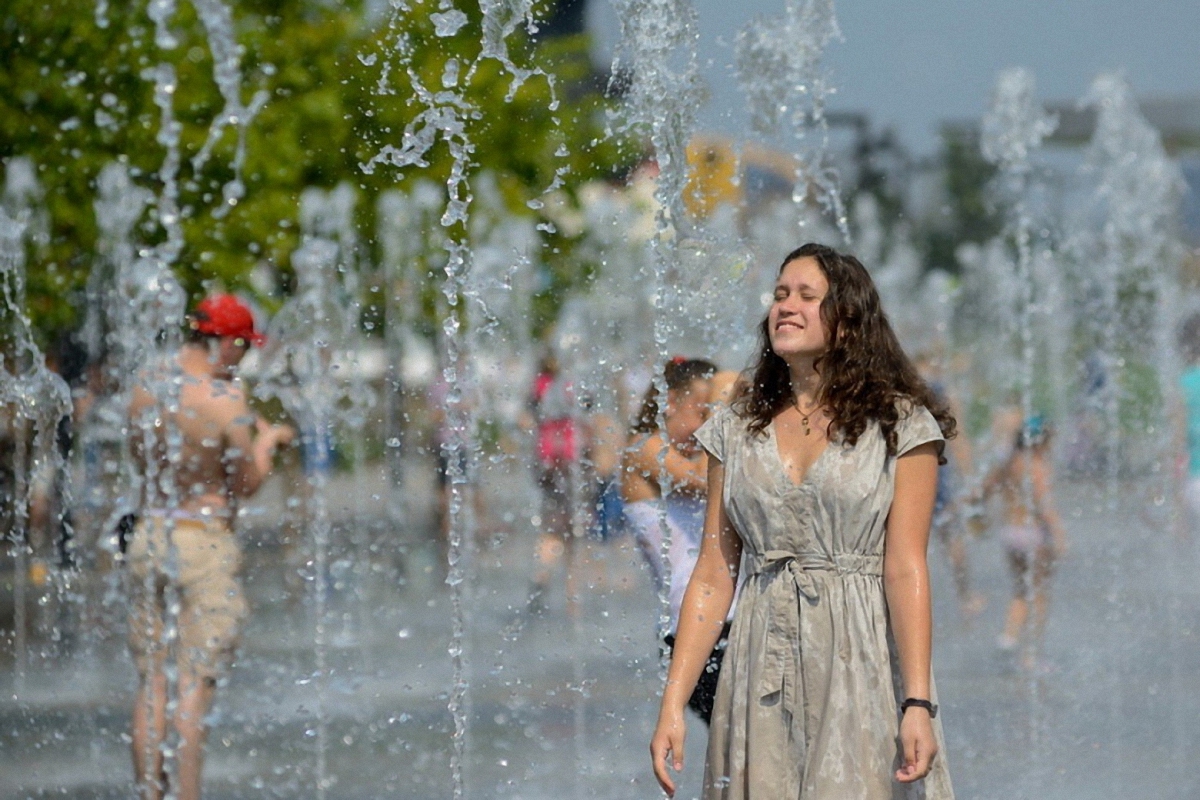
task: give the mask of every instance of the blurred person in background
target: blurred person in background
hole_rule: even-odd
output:
[[[728,405],[739,388],[743,377],[740,373],[730,370],[721,370],[712,376],[710,383],[711,390],[710,405],[715,408],[720,405]]]
[[[972,589],[967,544],[968,530],[966,508],[970,496],[963,486],[973,470],[973,456],[970,442],[965,435],[958,435],[946,443],[945,462],[939,466],[936,496],[931,531],[944,548],[949,561],[960,611],[964,619],[970,619],[978,615],[987,605],[984,595]],[[955,419],[963,419],[962,408],[948,386],[939,354],[927,351],[915,358],[915,365],[938,400],[946,405]]]
[[[595,408],[594,402],[585,398],[583,405],[588,415],[586,422],[587,444],[583,463],[589,488],[588,495],[591,512],[591,525],[593,537],[603,542],[609,542],[624,534],[623,500],[621,494],[621,463],[625,442],[624,426],[614,415]]]
[[[1040,416],[1031,416],[1017,427],[1009,455],[990,471],[981,486],[982,500],[986,501],[990,495],[999,494],[1002,504],[1002,522],[997,531],[1005,552],[1012,580],[1012,594],[1002,631],[996,640],[1001,655],[1019,654],[1023,668],[1035,668],[1043,643],[1049,607],[1049,584],[1057,562],[1066,553],[1067,543],[1065,529],[1053,502],[1052,489],[1053,477],[1049,454],[1051,432]]]
[[[577,486],[582,440],[574,387],[561,372],[557,356],[548,351],[540,361],[528,402],[528,415],[534,431],[537,480],[541,501],[535,524],[539,531],[535,554],[536,566],[527,597],[527,612],[540,615],[546,608],[546,597],[553,572],[566,553],[568,562],[575,537],[573,500]],[[568,563],[565,583],[567,609],[573,613],[576,601],[574,576]]]
[[[708,458],[693,436],[709,416],[715,367],[710,361],[678,357],[665,365],[666,404],[661,406],[659,389],[652,385],[646,393],[622,460],[622,493],[625,518],[647,564],[656,588],[668,593],[670,621],[664,641],[668,649],[674,646],[681,601],[698,556],[703,526]],[[708,725],[725,643],[724,634],[712,651],[699,680],[687,704]],[[664,524],[669,535],[665,564],[663,560]]]
[[[1183,530],[1191,531],[1200,523],[1200,312],[1188,317],[1183,324],[1178,341],[1183,367],[1179,377],[1179,386],[1182,403],[1175,416],[1176,452],[1180,454],[1177,471],[1183,503],[1187,516],[1187,524]]]
[[[129,409],[133,451],[142,476],[141,501],[128,545],[129,636],[139,680],[133,712],[133,757],[135,778],[141,800],[158,800],[168,795],[179,800],[199,800],[207,715],[219,680],[227,674],[247,610],[238,574],[242,555],[233,530],[238,503],[256,492],[270,472],[276,448],[291,443],[295,434],[290,427],[270,424],[251,410],[246,394],[235,376],[238,365],[250,347],[263,341],[249,308],[233,295],[217,294],[202,300],[189,320],[186,341],[174,360],[180,377],[177,411],[163,406],[154,386],[174,378],[175,369],[156,375],[148,369],[137,377]],[[173,785],[168,785],[163,746],[167,736],[168,658],[174,659],[177,694],[173,724],[178,736]]]

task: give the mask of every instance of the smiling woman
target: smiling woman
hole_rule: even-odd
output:
[[[815,258],[807,255],[788,262],[780,273],[774,292],[774,298],[768,317],[768,333],[772,350],[779,356],[810,354],[814,358],[823,353],[827,346],[828,329],[821,318],[821,304],[829,290],[829,283]]]
[[[781,797],[950,798],[953,794],[945,759],[930,663],[932,622],[926,549],[943,440],[955,434],[954,420],[920,379],[897,343],[866,269],[854,258],[811,243],[790,253],[781,267],[772,305],[761,327],[761,352],[753,375],[729,408],[721,409],[695,436],[709,453],[707,514],[700,555],[683,600],[675,649],[651,750],[656,775],[667,793],[675,792],[667,764],[683,769],[684,705],[719,634],[742,569],[746,570],[715,700],[704,781],[705,800],[762,800]]]

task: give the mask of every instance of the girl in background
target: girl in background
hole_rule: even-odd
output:
[[[681,600],[698,555],[704,518],[707,458],[692,435],[708,418],[715,365],[706,360],[675,358],[665,366],[666,400],[663,429],[659,429],[659,391],[651,385],[631,431],[629,444],[622,460],[622,495],[626,522],[646,560],[657,588],[661,591],[669,578],[670,632],[664,639],[668,647],[673,647]],[[710,716],[722,649],[718,644],[695,691],[688,704],[707,723]],[[671,536],[665,564],[662,558],[664,504],[665,520]]]

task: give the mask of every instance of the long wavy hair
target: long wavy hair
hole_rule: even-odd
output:
[[[923,405],[933,414],[945,438],[956,436],[956,422],[946,403],[933,392],[904,353],[884,313],[879,295],[864,265],[856,258],[820,244],[808,243],[787,254],[780,267],[780,274],[790,262],[809,256],[815,260],[830,285],[820,307],[820,318],[828,331],[829,347],[814,363],[821,380],[816,400],[826,408],[830,419],[827,435],[832,441],[837,434],[852,447],[873,420],[879,424],[890,457],[898,452],[896,428],[902,409]],[[764,318],[759,329],[759,351],[750,382],[743,382],[731,406],[747,422],[750,432],[761,435],[776,416],[793,402],[788,364],[771,348],[768,318]]]

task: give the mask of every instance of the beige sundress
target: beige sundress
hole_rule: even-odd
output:
[[[880,427],[872,422],[852,448],[832,440],[798,486],[790,480],[780,458],[773,424],[761,435],[750,435],[744,419],[721,407],[695,436],[724,465],[724,501],[728,517],[743,541],[742,587],[715,698],[704,780],[704,800],[947,800],[953,797],[939,719],[933,720],[940,751],[927,778],[909,785],[896,782],[893,773],[902,763],[898,739],[902,685],[882,581],[885,524],[893,497],[895,458],[888,456]],[[920,406],[901,418],[896,428],[899,454],[943,438],[932,413]]]

